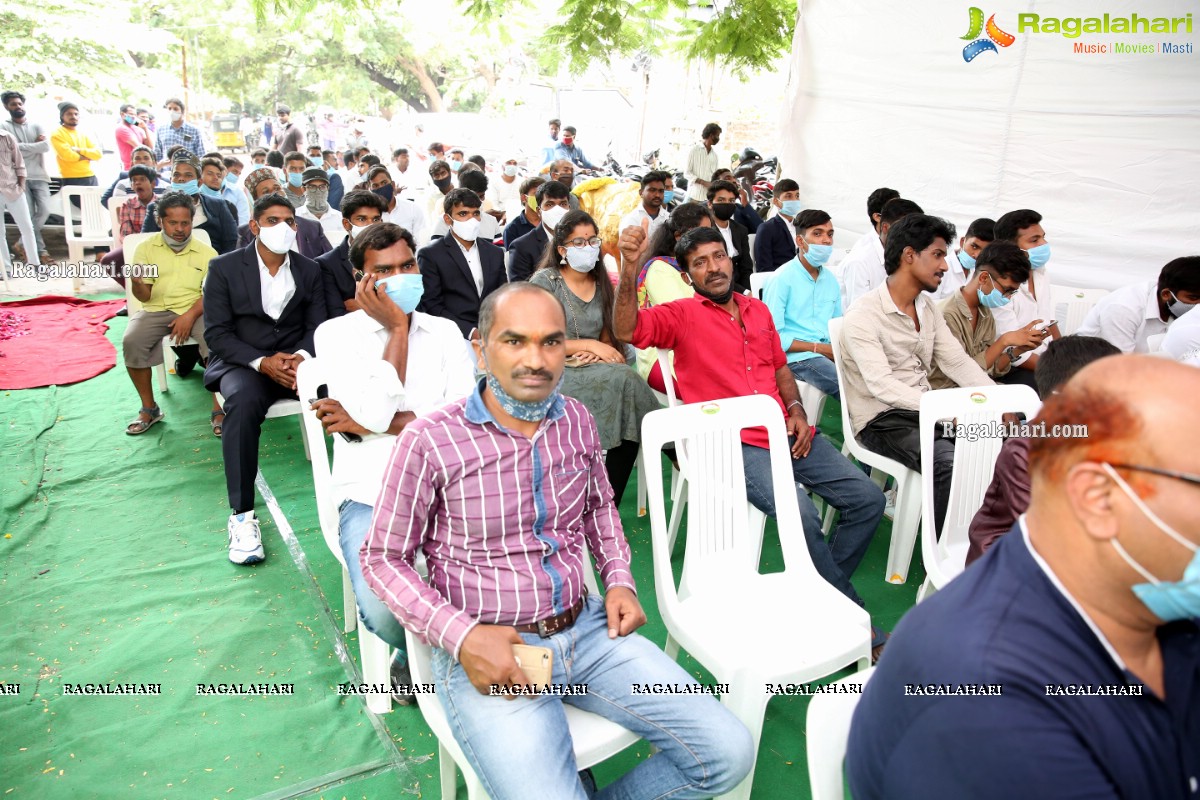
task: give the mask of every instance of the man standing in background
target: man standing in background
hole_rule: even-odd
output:
[[[166,152],[174,145],[181,145],[197,158],[212,150],[206,144],[200,129],[184,120],[186,107],[180,98],[169,98],[164,104],[170,115],[171,123],[158,131],[155,146],[155,155],[160,168],[172,165],[172,160]]]
[[[131,158],[133,149],[139,146],[152,146],[153,142],[140,119],[135,114],[135,106],[127,103],[121,105],[119,112],[121,118],[114,135],[121,160],[123,170],[128,171],[131,166]]]
[[[78,131],[77,127],[80,116],[78,106],[68,101],[59,104],[60,126],[51,137],[51,145],[55,148],[63,186],[97,186],[98,182],[91,163],[100,159],[102,155],[100,148],[92,138]],[[74,206],[79,207],[79,202],[71,201]]]
[[[715,123],[709,123],[702,129],[702,141],[691,150],[685,170],[685,176],[688,182],[688,200],[704,203],[708,200],[707,191],[710,184],[709,178],[721,166],[719,157],[715,147],[719,142],[722,131],[721,127]]]
[[[12,133],[16,140],[25,164],[26,173],[25,190],[37,247],[36,253],[27,253],[24,247],[19,244],[14,246],[14,255],[27,262],[35,260],[47,264],[52,260],[42,237],[42,229],[50,213],[49,178],[43,158],[51,149],[49,139],[40,124],[26,121],[25,98],[20,91],[5,91],[0,97],[0,101],[11,118],[0,123],[0,128]]]
[[[274,129],[274,137],[272,143],[272,149],[286,154],[294,152],[301,152],[304,148],[304,133],[300,126],[291,121],[291,109],[285,105],[279,105],[277,109],[278,126]]]

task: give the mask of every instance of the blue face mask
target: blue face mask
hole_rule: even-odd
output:
[[[302,184],[302,173],[288,173],[288,181],[291,186],[296,187],[300,187]]]
[[[318,167],[323,165],[323,157],[319,155],[309,155],[307,158],[312,165]]]
[[[413,312],[422,299],[424,291],[423,279],[420,274],[407,274],[396,274],[376,282],[376,287],[383,287],[387,294],[406,315]]]
[[[970,255],[964,250],[960,249],[957,253],[958,260],[960,264],[966,272],[970,272],[974,270],[976,266],[976,259]]]
[[[977,290],[978,299],[981,305],[986,308],[993,309],[1002,307],[1007,305],[1011,302],[1011,298],[1004,295],[998,287],[992,289],[991,293],[985,294],[981,289]]]
[[[456,172],[460,170],[463,162],[456,160],[449,160],[447,163],[452,171]]]
[[[804,209],[800,200],[788,200],[782,202],[781,206],[780,213],[789,217],[793,217]]]
[[[1036,270],[1044,267],[1050,258],[1051,252],[1049,243],[1044,244],[1026,251],[1030,261],[1031,267]]]
[[[666,190],[664,193],[663,204],[668,204],[672,202],[674,198],[674,190]]]
[[[807,251],[802,254],[802,257],[813,267],[819,268],[826,264],[831,256],[833,249],[831,245],[807,244]]]
[[[1192,557],[1184,572],[1183,578],[1176,582],[1163,582],[1151,574],[1130,556],[1115,538],[1111,540],[1119,555],[1136,571],[1147,579],[1148,583],[1134,584],[1132,591],[1154,615],[1166,622],[1200,617],[1200,549],[1160,519],[1130,487],[1111,465],[1105,463],[1103,467],[1125,494],[1159,530],[1193,553]]]
[[[225,185],[230,188],[236,188],[238,184],[239,176],[232,173],[230,173],[225,176],[224,181]]]
[[[199,189],[199,193],[204,196],[219,199],[223,197],[220,191],[212,188],[206,185],[201,185]]]
[[[130,115],[124,115],[123,119],[125,123],[131,125],[135,124],[135,117]]]
[[[198,181],[194,179],[184,183],[171,183],[171,190],[182,192],[190,196],[195,195],[199,193],[199,188]]]
[[[486,349],[483,353],[485,367],[487,371],[486,379],[488,388],[506,413],[519,420],[529,422],[539,421],[545,418],[550,409],[559,398],[563,375],[553,391],[545,398],[539,401],[521,401],[508,394],[504,389],[491,371],[487,361]]]

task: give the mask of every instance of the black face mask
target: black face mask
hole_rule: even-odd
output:
[[[736,207],[736,203],[717,203],[712,205],[712,210],[717,219],[721,221],[728,221],[733,217]]]
[[[451,186],[451,177],[447,177],[442,179],[435,179],[433,182],[436,188],[438,188],[443,194],[447,193]]]
[[[734,291],[732,281],[730,281],[728,290],[721,295],[714,295],[705,290],[701,285],[694,285],[694,288],[697,293],[717,305],[724,305],[730,301]]]

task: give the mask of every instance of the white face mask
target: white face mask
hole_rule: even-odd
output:
[[[353,240],[371,225],[360,226],[356,226],[352,224],[349,229],[348,234],[350,239]]]
[[[455,235],[461,239],[467,241],[474,241],[477,237],[481,223],[480,219],[471,218],[464,220],[454,220],[452,224],[452,228]]]
[[[273,226],[260,228],[260,232],[257,238],[272,252],[280,255],[288,253],[296,239],[297,233],[290,225],[280,222]]]
[[[543,209],[541,215],[542,222],[548,229],[553,230],[569,210],[558,205],[554,207]]]
[[[600,254],[600,246],[587,245],[583,247],[566,247],[566,260],[569,266],[576,271],[582,273],[590,273],[595,266]]]
[[[173,122],[177,122],[182,120],[183,116],[182,112],[176,111],[170,111],[170,117]]]

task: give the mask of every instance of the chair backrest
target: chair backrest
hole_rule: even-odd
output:
[[[872,675],[874,666],[834,682],[837,686],[859,686],[858,691],[824,692],[813,696],[808,707],[805,726],[807,759],[812,800],[844,800],[843,767],[853,713],[862,696],[862,688]]]
[[[729,586],[757,577],[763,529],[750,523],[740,434],[744,428],[764,427],[768,430],[773,489],[780,542],[786,570],[817,575],[805,544],[785,427],[777,402],[763,394],[659,409],[646,415],[642,427],[642,444],[645,456],[655,578],[660,610],[666,620],[677,609],[680,600],[699,590],[728,591]],[[683,581],[677,593],[671,566],[661,465],[661,451],[666,444],[675,443],[677,452],[686,451],[687,499],[688,516]]]
[[[159,233],[140,233],[138,234],[131,234],[125,238],[123,244],[126,265],[134,263],[134,255],[138,246]],[[130,317],[142,308],[142,303],[133,294],[132,288],[133,282],[127,279],[125,283],[127,306],[127,311]]]
[[[924,513],[921,524],[922,555],[926,570],[937,587],[942,585],[961,571],[964,564],[946,562],[946,555],[953,550],[963,550],[968,540],[968,527],[981,505],[992,479],[996,460],[1004,440],[997,429],[1002,423],[1002,415],[1007,412],[1020,412],[1031,422],[1040,410],[1041,402],[1036,392],[1025,385],[996,385],[980,387],[946,389],[927,392],[922,396],[919,415],[922,496],[923,508],[934,509],[934,440],[939,420],[957,420],[959,436],[955,438],[954,465],[949,503],[940,540],[936,534],[934,513]]]
[[[110,198],[108,209],[110,216],[110,226],[113,238],[113,244],[114,248],[123,246],[123,237],[121,233],[121,225],[118,214],[120,207],[130,200],[134,195],[127,194],[120,196],[114,196]]]
[[[308,409],[308,400],[317,397],[319,386],[329,383],[328,367],[318,357],[303,360],[297,369],[297,391],[301,407],[300,416],[309,444],[316,505],[322,534],[328,547],[340,562],[343,558],[338,538],[339,522],[333,496],[331,466],[325,442],[324,430],[315,413]]]
[[[1059,329],[1063,336],[1074,334],[1081,326],[1088,313],[1098,301],[1109,294],[1110,290],[1051,285],[1052,298]]]
[[[102,242],[112,239],[112,218],[100,200],[104,190],[98,187],[78,186],[64,186],[60,193],[63,204],[63,213],[65,233],[68,240],[76,239],[88,242]],[[77,228],[72,217],[72,205],[70,201],[73,196],[79,199],[81,220]]]
[[[768,284],[774,277],[774,272],[753,272],[750,277],[751,290],[752,296],[759,300],[763,300],[763,292]]]

